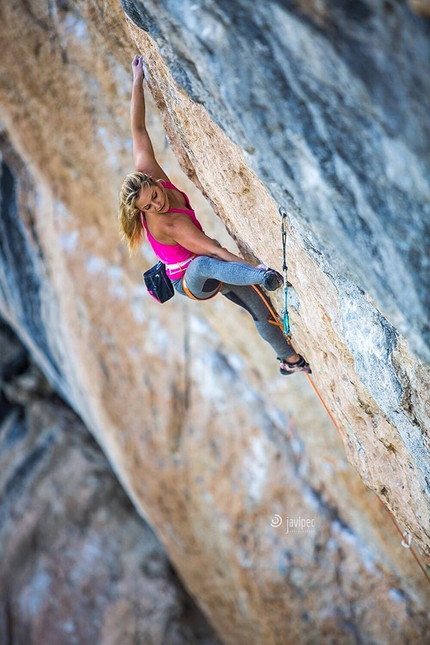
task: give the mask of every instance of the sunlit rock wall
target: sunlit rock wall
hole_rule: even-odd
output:
[[[410,0],[410,4],[415,11],[419,14],[427,18],[430,17],[430,4],[429,0]]]
[[[293,333],[298,348],[312,360],[316,381],[339,426],[343,443],[301,374],[287,383],[276,375],[276,360],[258,338],[247,315],[219,298],[204,307],[177,297],[162,308],[152,301],[141,285],[141,271],[154,261],[148,249],[132,261],[119,243],[115,214],[120,177],[132,169],[128,111],[131,59],[139,46],[147,59],[153,95],[181,166],[209,200],[243,251],[280,267],[279,217],[272,196],[280,187],[255,165],[260,137],[250,147],[245,130],[238,133],[235,113],[220,95],[233,90],[235,74],[223,65],[223,84],[204,72],[204,56],[195,56],[184,37],[179,56],[165,38],[160,52],[152,39],[140,28],[127,25],[118,5],[105,3],[50,4],[15,1],[1,8],[1,96],[3,131],[0,307],[50,379],[81,416],[98,441],[135,506],[155,530],[187,587],[226,643],[242,643],[387,642],[422,642],[428,630],[428,591],[424,576],[404,548],[383,507],[346,461],[345,451],[367,483],[379,493],[424,549],[428,542],[428,499],[423,477],[427,466],[425,405],[426,369],[360,282],[355,257],[336,258],[324,231],[305,229],[309,213],[300,218],[300,176],[295,200],[283,193],[290,216],[289,248]],[[191,193],[192,189],[166,152],[160,126],[151,118],[158,155],[172,180]],[[191,199],[209,232],[219,238],[225,234],[194,191]],[[149,21],[151,5],[146,2],[145,23],[160,38],[169,13],[158,7]],[[313,520],[312,530],[285,533],[288,517]],[[203,79],[201,101],[185,61],[193,60]],[[250,122],[270,108],[264,103],[247,111]],[[269,153],[275,168],[279,161],[271,140]],[[284,519],[280,527],[272,526],[275,513]],[[207,44],[214,27],[208,18]],[[172,79],[170,68],[186,91]]]

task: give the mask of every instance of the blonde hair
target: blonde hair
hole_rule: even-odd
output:
[[[135,172],[126,176],[123,181],[120,189],[119,198],[119,218],[121,238],[127,242],[129,250],[131,256],[144,240],[144,230],[141,219],[141,211],[135,204],[136,199],[138,199],[141,189],[156,185],[157,182],[150,177],[141,172]]]

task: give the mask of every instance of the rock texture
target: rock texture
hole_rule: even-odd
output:
[[[405,2],[299,2],[270,2],[251,12],[247,0],[236,2],[144,2],[123,0],[123,6],[136,23],[155,37],[172,70],[173,76],[247,154],[246,159],[279,201],[300,208],[300,231],[317,235],[318,246],[331,265],[348,270],[377,301],[378,305],[423,358],[429,359],[429,290],[427,253],[430,237],[428,226],[429,179],[429,127],[425,106],[430,93],[430,51],[428,23],[413,15]]]
[[[348,456],[368,485],[378,492],[429,555],[430,504],[428,323],[429,173],[429,128],[421,98],[430,96],[430,49],[427,24],[412,14],[406,4],[369,6],[359,1],[349,13],[347,4],[268,3],[261,15],[246,10],[247,4],[193,3],[186,11],[182,4],[168,3],[166,9],[126,0],[123,6],[138,27],[152,31],[169,68],[141,30],[131,29],[136,42],[147,55],[156,101],[165,115],[165,125],[182,154],[184,166],[190,158],[199,181],[227,225],[248,249],[280,269],[279,230],[275,203],[246,164],[250,164],[280,203],[287,204],[291,221],[289,257],[295,303],[293,333],[312,365],[317,367],[315,379],[342,432]],[[171,101],[172,75],[182,87]],[[216,155],[223,161],[213,169],[210,158]],[[221,83],[227,69],[234,82]],[[397,85],[390,84],[390,70],[395,70]],[[409,127],[400,129],[403,117]]]
[[[425,17],[430,17],[430,4],[429,0],[410,0],[410,4],[415,11],[419,14]]]
[[[59,645],[123,645],[130,643],[169,645],[221,645],[178,579],[159,541],[145,521],[139,518],[116,480],[106,459],[79,419],[57,396],[9,329],[0,322],[0,342],[2,349],[0,360],[0,519],[0,643]]]
[[[385,187],[389,196],[395,179],[359,174],[350,147],[362,148],[377,170],[382,154],[372,142],[384,124],[383,87],[360,85],[349,35],[384,35],[381,15],[391,15],[378,59],[383,63],[395,25],[408,44],[394,56],[406,75],[413,61],[425,95],[425,25],[402,4],[365,11],[365,3],[356,3],[350,19],[343,3],[267,4],[265,17],[241,3],[193,5],[128,4],[129,28],[119,7],[108,2],[48,3],[15,0],[1,8],[2,199],[0,262],[0,307],[52,383],[80,415],[99,442],[131,500],[156,533],[188,589],[226,643],[284,644],[295,643],[422,643],[427,638],[429,586],[409,553],[403,549],[385,510],[346,461],[345,452],[367,484],[379,493],[427,554],[429,550],[427,364],[422,324],[424,303],[419,294],[423,256],[417,244],[417,264],[409,279],[399,263],[405,307],[411,317],[410,334],[403,326],[398,302],[382,284],[394,280],[385,259],[409,240],[388,241],[389,227],[368,204]],[[132,169],[128,114],[130,60],[138,47],[147,58],[152,91],[174,150],[184,170],[208,199],[244,253],[280,266],[279,217],[273,195],[288,207],[290,223],[288,250],[294,341],[312,362],[316,381],[339,427],[341,439],[303,378],[286,383],[276,376],[276,362],[257,337],[246,314],[219,299],[203,307],[179,298],[161,308],[144,293],[140,272],[154,261],[147,248],[132,262],[118,242],[115,202],[121,176]],[[381,234],[384,263],[366,254],[366,276],[358,250],[367,242],[364,233],[354,247],[350,236],[355,224],[343,186],[352,191],[376,241]],[[423,229],[419,203],[426,181],[417,156],[425,156],[425,147],[411,153],[403,180],[418,186],[413,234],[414,244]],[[167,154],[161,135],[156,151],[171,178],[191,193],[191,188]],[[354,102],[358,93],[368,108],[369,132],[363,127],[359,139],[350,125],[363,106]],[[192,199],[208,231],[219,237],[222,233],[194,192]],[[337,118],[343,95],[349,102],[339,117],[344,138],[336,143],[327,117]],[[287,530],[288,518],[313,521],[309,531]],[[413,95],[410,120],[418,127],[423,106]],[[275,108],[278,90],[291,101]],[[230,66],[221,47],[238,55]],[[344,211],[345,227],[339,229],[336,217]],[[151,118],[154,137],[162,128]],[[307,110],[316,123],[303,120]],[[312,87],[321,104],[312,102]],[[326,141],[327,159],[320,155]],[[143,29],[149,29],[161,49]],[[349,64],[340,64],[349,51]]]

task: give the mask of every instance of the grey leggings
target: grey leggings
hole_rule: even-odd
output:
[[[256,268],[239,262],[226,262],[206,256],[198,256],[190,264],[186,270],[185,275],[186,286],[195,297],[201,300],[208,299],[217,292],[220,282],[224,282],[220,292],[224,296],[250,313],[260,336],[270,344],[279,358],[283,360],[292,357],[295,352],[284,335],[280,327],[273,323],[272,306],[269,298],[261,289],[262,280],[265,270]],[[172,281],[176,291],[182,295],[186,295],[182,285],[182,279]]]

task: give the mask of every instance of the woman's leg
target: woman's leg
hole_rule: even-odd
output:
[[[266,273],[266,269],[259,269],[243,263],[237,262],[227,262],[206,256],[199,256],[192,261],[186,270],[185,277],[186,286],[196,298],[203,299],[210,297],[216,291],[219,286],[219,282],[227,283],[233,285],[252,285],[263,284],[263,279]]]
[[[276,354],[282,361],[298,355],[288,341],[280,327],[269,320],[274,321],[272,303],[259,286],[240,286],[229,284],[224,284],[221,290],[222,295],[249,312],[252,316],[257,330],[261,337],[271,345]]]
[[[286,359],[297,355],[279,327],[273,322],[273,307],[269,299],[257,285],[261,285],[267,269],[260,269],[238,262],[226,262],[205,256],[199,256],[191,262],[185,273],[186,286],[195,297],[202,300],[209,298],[218,291],[220,282],[224,283],[221,292],[226,297],[245,309],[252,315],[257,329],[261,337],[271,345],[280,359]],[[186,296],[181,281],[175,281],[174,285],[176,290]]]
[[[297,371],[303,371],[307,373],[311,373],[310,367],[299,354],[297,354],[283,333],[279,325],[274,323],[273,306],[268,296],[256,285],[234,285],[224,283],[220,293],[227,298],[247,311],[252,315],[257,330],[261,337],[270,344],[277,356],[281,361],[280,370],[282,374],[291,374]],[[208,298],[219,290],[219,281],[208,278],[203,284],[200,299]],[[183,289],[182,280],[177,280],[173,283],[177,292],[187,297]]]

